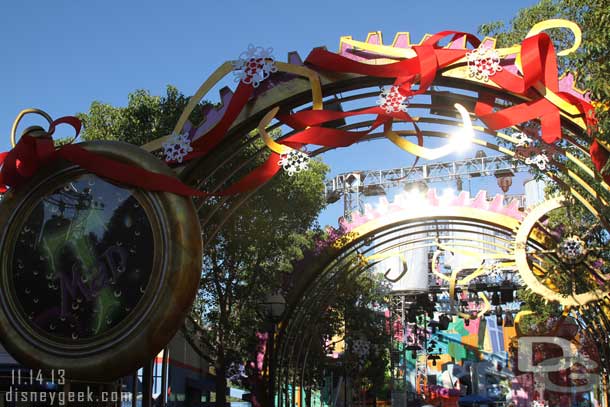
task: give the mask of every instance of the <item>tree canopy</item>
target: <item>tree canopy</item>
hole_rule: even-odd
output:
[[[176,88],[168,85],[164,96],[155,96],[146,90],[137,90],[129,94],[127,106],[121,107],[112,105],[95,100],[91,105],[88,112],[77,115],[83,124],[82,139],[87,140],[115,140],[127,142],[136,145],[142,145],[157,138],[171,134],[178,119],[190,99],[184,95]],[[196,121],[201,119],[201,109],[195,109],[192,118]],[[208,104],[208,102],[202,102],[201,106]]]

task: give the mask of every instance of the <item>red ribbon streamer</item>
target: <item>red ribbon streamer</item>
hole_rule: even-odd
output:
[[[610,152],[603,147],[597,140],[594,140],[590,148],[590,155],[593,163],[596,169],[601,172],[604,167],[607,163],[610,157]],[[602,174],[605,182],[610,184],[610,174]]]
[[[543,33],[524,39],[521,49],[521,54],[523,77],[517,75],[506,70],[496,72],[492,79],[497,84],[507,91],[532,98],[534,100],[494,112],[495,96],[482,92],[475,107],[475,113],[490,129],[497,130],[538,118],[541,124],[541,136],[543,141],[549,144],[553,143],[562,138],[560,112],[558,107],[534,90],[534,85],[539,82],[568,102],[577,106],[586,119],[588,127],[592,125],[594,119],[590,116],[591,106],[580,99],[577,103],[575,97],[564,92],[559,92],[558,72],[554,47],[548,35]]]
[[[89,151],[77,145],[67,144],[57,149],[51,136],[58,124],[68,124],[74,128],[78,137],[81,127],[81,121],[74,117],[63,117],[54,121],[51,125],[47,136],[33,137],[25,134],[11,151],[0,154],[0,192],[6,192],[8,187],[16,188],[23,184],[35,174],[56,159],[63,159],[78,165],[91,172],[119,183],[152,191],[164,191],[186,196],[203,196],[208,194],[189,187],[173,177],[149,171],[139,167],[123,163]]]

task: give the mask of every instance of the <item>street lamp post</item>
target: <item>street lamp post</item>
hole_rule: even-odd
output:
[[[261,304],[266,318],[271,322],[271,326],[268,332],[269,337],[268,346],[268,394],[270,405],[274,404],[275,369],[275,365],[273,361],[274,356],[275,338],[275,331],[276,325],[281,321],[286,308],[286,302],[283,296],[279,292],[277,293],[267,295],[263,303]]]

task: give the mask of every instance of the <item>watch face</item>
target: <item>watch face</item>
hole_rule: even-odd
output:
[[[146,202],[142,195],[128,188],[115,185],[92,174],[79,174],[45,187],[16,213],[14,220],[16,236],[8,253],[12,254],[8,269],[8,281],[14,294],[12,301],[16,312],[31,329],[49,339],[77,343],[110,333],[135,310],[145,293],[151,277],[155,247],[151,223],[145,208]]]

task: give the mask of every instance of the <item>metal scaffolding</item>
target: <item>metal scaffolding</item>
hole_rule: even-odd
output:
[[[480,177],[498,177],[509,176],[530,170],[528,165],[505,156],[495,156],[487,157],[481,150],[476,157],[463,160],[438,163],[429,163],[417,166],[378,170],[361,170],[340,174],[327,181],[325,185],[325,195],[328,203],[334,203],[343,197],[344,203],[344,214],[348,219],[351,213],[357,210],[363,213],[364,207],[364,198],[368,196],[376,196],[385,195],[387,189],[399,187],[405,188],[412,184],[456,181],[457,190],[461,190],[462,181]]]

